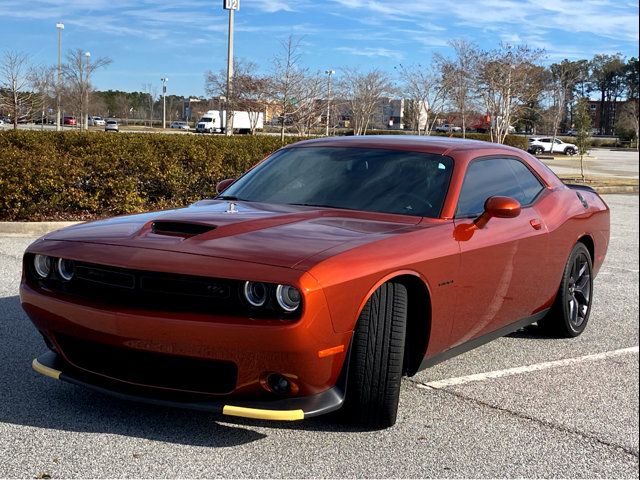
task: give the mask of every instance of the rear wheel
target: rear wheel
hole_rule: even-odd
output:
[[[368,300],[358,320],[351,348],[348,383],[344,411],[347,420],[367,427],[384,428],[394,425],[396,420],[403,364],[407,314],[407,291],[403,284],[389,282],[382,285]]]
[[[559,290],[553,307],[547,316],[538,323],[545,333],[560,337],[578,337],[586,327],[589,318],[591,307],[593,288],[592,261],[589,251],[584,244],[578,243],[572,250],[565,268]]]
[[[544,151],[543,147],[542,147],[539,146],[534,149],[534,153],[535,155],[539,155],[543,153]]]

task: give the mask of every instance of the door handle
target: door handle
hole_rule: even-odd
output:
[[[536,230],[541,230],[542,228],[542,223],[540,219],[535,218],[530,220],[530,225]]]

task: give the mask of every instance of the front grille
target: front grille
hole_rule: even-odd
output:
[[[121,347],[115,347],[100,343],[83,340],[58,333],[53,335],[64,356],[76,367],[115,379],[141,385],[202,393],[221,394],[231,393],[235,388],[237,377],[237,366],[231,362],[208,360],[139,350]]]
[[[262,308],[254,308],[245,301],[242,292],[244,282],[236,280],[129,269],[76,261],[74,269],[75,274],[71,281],[62,281],[55,272],[45,279],[38,278],[33,271],[33,255],[29,254],[24,257],[29,284],[42,290],[66,295],[111,307],[124,307],[150,311],[187,312],[255,318],[290,320],[299,318],[300,312],[288,313],[281,311],[272,300]]]

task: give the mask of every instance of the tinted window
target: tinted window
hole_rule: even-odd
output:
[[[304,147],[281,150],[236,182],[224,192],[224,196],[234,196],[241,200],[270,203],[319,206],[419,216],[438,217],[442,208],[453,165],[453,159],[444,156],[412,152],[364,148]]]
[[[515,198],[524,206],[531,204],[544,187],[537,178],[522,162],[512,159],[490,159],[473,161],[468,167],[460,194],[456,216],[460,217],[477,216],[483,212],[485,201],[492,196],[504,196]]]

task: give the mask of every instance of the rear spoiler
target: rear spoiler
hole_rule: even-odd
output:
[[[572,184],[568,183],[564,185],[573,190],[580,190],[598,194],[597,193],[596,190],[591,187],[587,185],[579,184]]]

